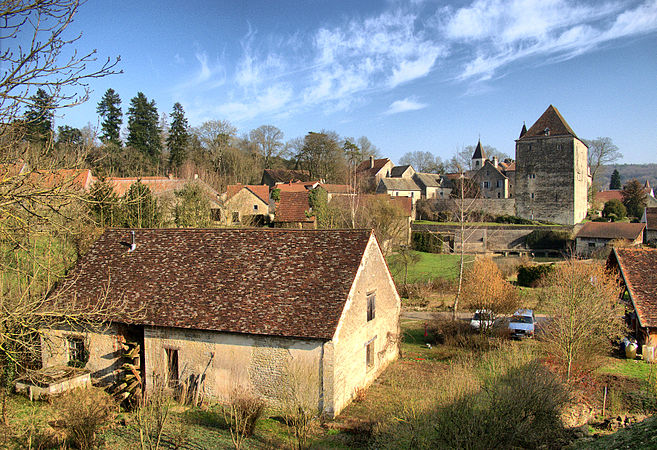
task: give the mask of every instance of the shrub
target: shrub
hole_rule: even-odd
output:
[[[434,344],[440,344],[454,347],[458,347],[478,351],[488,350],[496,345],[497,341],[491,339],[470,326],[469,321],[453,320],[446,318],[441,318],[432,322],[428,328],[429,332]]]
[[[264,401],[247,389],[240,387],[236,387],[230,392],[229,403],[225,409],[228,413],[226,417],[227,422],[229,422],[232,432],[241,434],[246,437],[253,435],[257,422],[262,415],[264,408]]]
[[[604,207],[602,211],[602,216],[610,219],[613,221],[620,220],[624,219],[627,215],[627,210],[625,206],[620,200],[616,199],[611,199],[605,203]]]
[[[566,231],[545,229],[546,230],[538,229],[532,231],[526,238],[526,245],[532,249],[538,249],[545,250],[543,249],[565,250],[568,243],[571,239],[570,233]]]
[[[518,272],[517,281],[519,286],[532,287],[536,287],[541,281],[545,277],[554,271],[555,267],[554,264],[542,264],[540,265],[523,265],[518,268]]]
[[[412,234],[412,246],[413,250],[424,252],[433,253],[442,253],[442,248],[443,244],[442,237],[434,233],[421,231],[414,231]]]
[[[535,223],[531,220],[526,219],[515,216],[509,215],[503,215],[495,217],[495,221],[496,223],[519,224],[532,224]]]
[[[99,388],[91,387],[89,388],[78,388],[65,394],[56,401],[56,407],[61,418],[61,422],[69,441],[81,449],[91,449],[100,444],[98,433],[112,422],[117,411],[117,406],[109,394]]]

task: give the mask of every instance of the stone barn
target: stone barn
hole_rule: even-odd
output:
[[[62,365],[80,359],[97,383],[116,384],[128,342],[135,342],[132,380],[142,380],[148,392],[157,380],[164,380],[170,387],[186,386],[205,398],[223,400],[235,387],[246,388],[274,404],[284,400],[287,384],[291,379],[300,379],[317,410],[329,415],[338,414],[351,400],[358,389],[368,386],[398,354],[400,300],[377,240],[372,230],[209,229],[108,229],[52,294],[83,308],[102,302],[115,307],[109,326],[96,331],[59,328],[46,330],[42,356],[43,366]]]

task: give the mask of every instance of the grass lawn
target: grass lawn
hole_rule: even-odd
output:
[[[459,271],[459,255],[453,254],[437,254],[413,251],[412,253],[420,257],[417,263],[409,264],[408,271],[408,282],[410,283],[427,281],[438,278],[442,278],[448,280],[453,280],[457,279]],[[399,255],[393,254],[386,259],[396,283],[399,285],[403,283],[404,271],[404,267]],[[473,262],[475,257],[472,255],[465,255],[466,268]]]
[[[655,384],[657,377],[657,364],[649,364],[641,360],[636,360],[613,358],[608,358],[607,363],[597,371],[602,374],[609,374],[622,376],[628,378],[635,379],[647,383],[650,381]]]

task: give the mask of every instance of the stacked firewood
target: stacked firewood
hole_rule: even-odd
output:
[[[123,342],[121,345],[124,352],[122,356],[123,363],[118,370],[117,382],[111,392],[115,399],[120,403],[132,404],[140,400],[142,393],[142,378],[139,372],[140,368],[140,347],[139,343],[133,342]]]

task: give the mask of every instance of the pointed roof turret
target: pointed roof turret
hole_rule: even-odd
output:
[[[523,137],[527,132],[527,130],[525,122],[523,120],[523,124],[519,137],[519,139]]]
[[[650,189],[651,187],[648,179],[647,178],[644,186],[644,188]]]
[[[478,159],[484,159],[486,158],[485,153],[482,147],[481,142],[480,140],[479,140],[473,155],[472,158],[473,160]]]
[[[529,138],[555,136],[572,136],[578,138],[574,132],[557,109],[552,105],[550,105],[540,118],[532,125],[520,139],[525,139]]]

